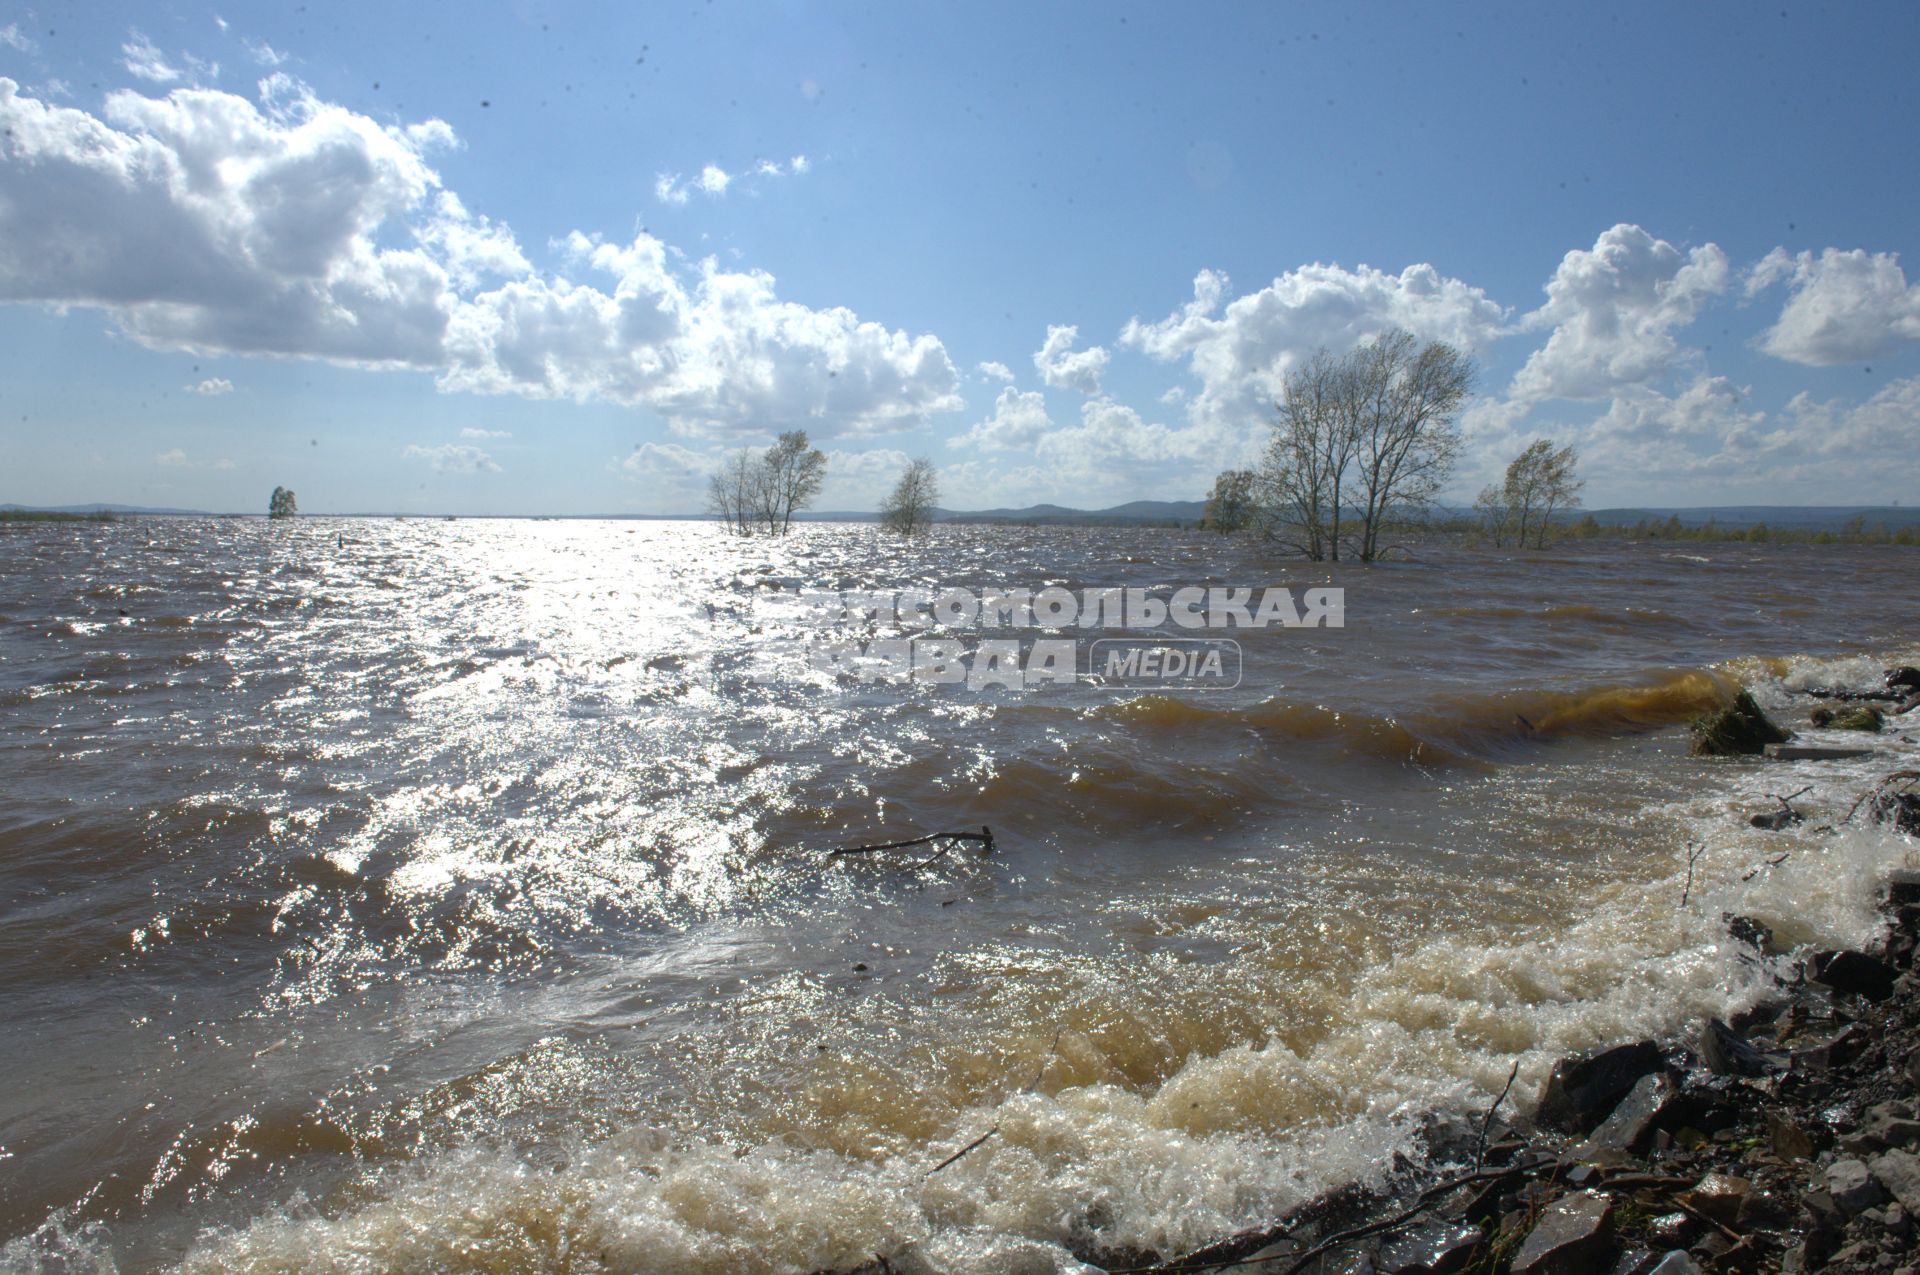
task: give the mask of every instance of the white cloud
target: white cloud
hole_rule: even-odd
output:
[[[475,446],[449,443],[433,447],[410,444],[400,453],[404,459],[426,460],[436,472],[460,475],[471,475],[487,472],[500,472],[500,467],[486,452]]]
[[[1837,400],[1818,402],[1803,390],[1786,405],[1785,415],[1791,420],[1795,434],[1819,453],[1853,458],[1858,476],[1882,478],[1902,472],[1900,466],[1887,466],[1886,458],[1912,450],[1916,421],[1920,421],[1920,376],[1891,382],[1863,403],[1847,404]]]
[[[520,278],[533,270],[507,225],[491,223],[486,217],[470,214],[456,194],[442,189],[434,199],[434,213],[415,233],[420,242],[436,250],[454,285],[470,289],[487,278]]]
[[[744,186],[751,193],[758,193],[760,180],[802,175],[810,171],[812,164],[805,155],[795,155],[784,170],[778,161],[763,159],[756,160],[744,170],[730,172],[717,163],[706,163],[690,181],[678,173],[657,173],[653,187],[656,200],[675,205],[686,205],[695,193],[717,198],[723,196],[736,185]]]
[[[1920,285],[1909,286],[1896,254],[1828,248],[1817,257],[1809,251],[1792,256],[1776,246],[1747,276],[1746,292],[1749,297],[1783,279],[1789,285],[1789,297],[1777,321],[1758,338],[1759,348],[1778,358],[1808,365],[1823,366],[1865,361],[1882,353],[1897,339],[1920,339]]]
[[[129,72],[139,78],[156,83],[170,83],[182,78],[181,72],[167,62],[159,49],[144,35],[134,30],[122,46],[123,64]]]
[[[564,245],[579,267],[605,275],[600,288],[535,273],[508,228],[469,211],[426,162],[427,153],[459,143],[443,121],[389,127],[316,98],[303,85],[278,72],[262,81],[259,103],[213,89],[179,88],[157,99],[126,91],[110,94],[101,117],[20,95],[16,82],[0,77],[0,124],[10,131],[10,162],[0,165],[0,300],[102,307],[134,338],[155,348],[315,357],[341,363],[435,369],[443,389],[650,405],[684,433],[805,427],[822,437],[923,424],[929,414],[959,408],[958,375],[938,338],[891,330],[842,308],[814,309],[777,298],[772,276],[700,262],[689,279],[669,268],[667,247],[646,234],[619,248],[575,232]]]
[[[187,387],[188,392],[198,395],[210,397],[224,395],[232,392],[234,387],[231,381],[223,377],[208,377],[195,384]]]
[[[993,415],[986,420],[977,423],[964,435],[950,441],[950,447],[979,447],[991,450],[1011,450],[1029,447],[1054,427],[1047,413],[1043,394],[1037,391],[1023,392],[1009,386],[1001,391],[995,403]]]
[[[20,31],[17,23],[10,23],[0,29],[0,43],[22,53],[31,53],[35,51],[35,42]]]
[[[0,167],[0,300],[103,306],[135,339],[158,348],[306,355],[353,363],[435,366],[451,302],[446,269],[424,251],[377,247],[375,234],[419,206],[438,179],[421,158],[422,142],[449,134],[443,125],[410,135],[320,101],[280,76],[262,84],[265,108],[213,89],[177,89],[160,99],[123,91],[109,95],[102,118],[18,95],[16,83],[0,77],[0,120],[10,132],[13,162]]]
[[[984,361],[977,364],[977,369],[982,375],[1005,382],[1010,383],[1015,380],[1014,374],[1006,364],[996,361]]]
[[[157,454],[154,458],[155,463],[161,466],[171,468],[187,468],[210,469],[218,471],[230,471],[237,467],[232,460],[224,458],[200,461],[192,460],[182,448],[172,448]]]
[[[1672,330],[1690,324],[1706,301],[1728,289],[1729,270],[1725,253],[1711,243],[1685,253],[1634,225],[1618,224],[1600,235],[1592,249],[1568,251],[1546,288],[1548,303],[1522,320],[1526,329],[1553,328],[1546,345],[1532,354],[1511,383],[1510,396],[1522,400],[1606,398],[1625,387],[1649,384],[1698,359],[1679,347]]]
[[[1097,394],[1100,389],[1099,380],[1109,360],[1109,352],[1098,345],[1079,352],[1071,351],[1078,336],[1077,326],[1068,325],[1049,325],[1043,346],[1032,358],[1044,384],[1060,388],[1071,388],[1087,394]]]
[[[249,54],[259,66],[274,68],[280,66],[289,60],[287,55],[275,49],[264,41],[248,39],[242,41]]]
[[[938,339],[888,330],[843,308],[816,310],[778,299],[770,274],[724,271],[712,260],[702,263],[698,279],[688,287],[667,269],[665,245],[643,233],[625,248],[584,242],[575,245],[591,266],[611,277],[611,292],[558,279],[529,279],[478,295],[455,314],[448,340],[451,365],[440,381],[444,388],[547,398],[602,399],[653,406],[682,434],[808,428],[821,434],[877,432],[923,422],[928,414],[958,408],[957,373]]]
[[[1216,318],[1229,285],[1225,274],[1203,269],[1194,280],[1194,299],[1163,321],[1148,323],[1136,317],[1127,324],[1120,340],[1159,360],[1185,359],[1203,386],[1188,408],[1191,419],[1245,424],[1269,421],[1287,370],[1321,346],[1342,353],[1392,327],[1404,327],[1422,339],[1440,339],[1472,352],[1504,331],[1506,315],[1481,289],[1442,275],[1430,265],[1417,264],[1394,276],[1366,266],[1350,271],[1336,265],[1313,264],[1282,275],[1266,287],[1231,301]]]
[[[461,437],[474,440],[501,439],[512,438],[511,432],[506,430],[495,430],[473,427],[465,427],[460,431]]]

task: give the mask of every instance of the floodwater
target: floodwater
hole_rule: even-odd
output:
[[[1683,723],[1744,684],[1785,717],[1793,688],[1873,685],[1887,664],[1920,661],[1913,549],[1606,542],[1524,554],[1437,548],[1378,568],[1271,561],[1235,540],[1161,529],[947,528],[909,545],[862,526],[806,525],[784,542],[740,541],[697,522],[166,519],[0,528],[0,1267],[95,1270],[816,1271],[887,1257],[901,1271],[1068,1272],[1104,1252],[1186,1249],[1416,1152],[1429,1114],[1481,1111],[1517,1061],[1524,1095],[1561,1052],[1680,1025],[1756,996],[1767,975],[1724,936],[1723,912],[1760,917],[1786,942],[1857,943],[1870,931],[1875,874],[1912,848],[1887,832],[1831,823],[1903,750],[1836,765],[1689,759]],[[808,637],[807,592],[1341,587],[1345,627],[1240,628],[1237,686],[870,684],[768,656]],[[833,858],[829,850],[989,825],[992,854],[970,842]],[[1744,816],[1806,784],[1807,831],[1759,833]],[[854,637],[912,636],[883,616]],[[1688,840],[1704,843],[1682,908]]]

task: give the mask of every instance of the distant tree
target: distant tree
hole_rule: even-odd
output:
[[[1267,538],[1315,559],[1338,559],[1353,524],[1351,552],[1371,563],[1384,551],[1383,534],[1390,525],[1424,514],[1451,473],[1461,446],[1455,416],[1474,379],[1473,360],[1442,341],[1419,344],[1410,333],[1396,328],[1340,358],[1322,350],[1286,375],[1276,426],[1257,479],[1255,527]]]
[[[297,506],[295,493],[291,490],[277,485],[270,496],[269,517],[274,519],[289,518],[297,516]]]
[[[881,507],[881,525],[889,530],[908,537],[925,530],[931,525],[932,512],[938,499],[937,473],[931,461],[917,458],[910,463]]]
[[[745,448],[729,455],[708,483],[708,509],[737,534],[750,535],[757,527],[772,535],[784,535],[789,530],[794,513],[812,503],[825,477],[826,455],[808,446],[804,431],[782,433],[773,447],[761,452]]]
[[[1511,534],[1521,547],[1543,548],[1551,528],[1554,509],[1578,507],[1581,482],[1574,477],[1578,454],[1571,445],[1556,450],[1550,440],[1538,440],[1517,455],[1507,468],[1502,486],[1484,488],[1475,502],[1497,547]]]
[[[789,431],[781,433],[762,461],[765,496],[764,507],[767,530],[772,534],[786,535],[794,514],[812,503],[824,481],[827,459],[823,452],[809,446],[805,431]]]
[[[1220,534],[1228,534],[1245,529],[1253,521],[1257,476],[1253,469],[1225,470],[1216,479],[1214,486],[1205,503],[1201,526]]]

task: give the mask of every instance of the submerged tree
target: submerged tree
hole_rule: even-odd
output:
[[[882,506],[880,523],[889,530],[909,536],[926,529],[931,523],[933,509],[938,499],[938,483],[935,468],[928,459],[916,459],[909,464]]]
[[[1252,520],[1257,476],[1252,469],[1225,470],[1218,477],[1203,507],[1202,527],[1220,534],[1228,534],[1245,529]]]
[[[277,485],[270,496],[269,517],[276,519],[293,517],[297,515],[297,507],[295,493],[291,490]]]
[[[764,452],[743,449],[731,455],[709,481],[708,510],[723,520],[738,534],[749,535],[758,527],[773,535],[786,535],[795,513],[811,504],[825,479],[826,454],[809,446],[805,431],[792,431],[780,434],[775,444]]]
[[[1554,510],[1576,508],[1580,502],[1578,492],[1585,484],[1573,476],[1579,456],[1571,444],[1556,450],[1550,440],[1536,440],[1508,465],[1503,485],[1484,489],[1475,502],[1497,547],[1511,534],[1521,547],[1543,548],[1552,525]]]
[[[1411,333],[1396,328],[1340,357],[1323,349],[1286,376],[1273,435],[1257,478],[1254,525],[1265,537],[1315,560],[1339,559],[1344,544],[1363,561],[1373,561],[1386,549],[1381,537],[1389,525],[1424,512],[1449,477],[1461,446],[1455,416],[1471,386],[1475,366],[1469,357],[1444,342],[1418,343]]]

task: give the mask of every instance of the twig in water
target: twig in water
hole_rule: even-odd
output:
[[[1792,800],[1801,796],[1812,790],[1812,785],[1808,785],[1793,793],[1783,796],[1775,794],[1768,794],[1781,804],[1788,814],[1799,818],[1799,812],[1795,811],[1790,804]]]
[[[930,1170],[926,1176],[930,1177],[945,1169],[985,1143],[999,1132],[999,1126],[996,1124],[985,1133],[957,1151]]]
[[[1704,842],[1697,843],[1690,840],[1686,844],[1687,853],[1686,868],[1686,879],[1683,888],[1683,895],[1680,906],[1683,910],[1688,906],[1695,865],[1699,857],[1704,853],[1706,846]]]
[[[1476,1169],[1483,1168],[1489,1133],[1492,1122],[1499,1108],[1508,1095],[1516,1079],[1519,1063],[1517,1058],[1504,1085],[1484,1116],[1478,1140],[1475,1164]]]
[[[1896,770],[1888,774],[1876,783],[1874,787],[1860,797],[1849,810],[1844,822],[1850,823],[1860,807],[1870,799],[1880,796],[1893,785],[1906,780],[1910,789],[1913,780],[1920,780],[1920,770]]]
[[[933,1176],[982,1145],[1000,1131],[997,1123],[985,1133],[953,1154],[929,1171],[926,1176]],[[1056,1055],[1060,1037],[1064,1030],[1064,1027],[1057,1029],[1047,1056],[1041,1065],[1034,1078],[1021,1092],[1027,1092],[1036,1089]]]
[[[994,839],[989,826],[983,825],[979,833],[965,831],[943,832],[906,840],[834,849],[828,853],[828,858],[833,858],[927,845],[937,842],[971,841],[981,843],[981,854],[990,854],[994,848]],[[950,846],[924,862],[931,863],[946,853]]]
[[[1784,852],[1775,858],[1766,861],[1762,865],[1751,870],[1742,876],[1742,882],[1750,881],[1762,871],[1780,866],[1789,857],[1791,852]]]

